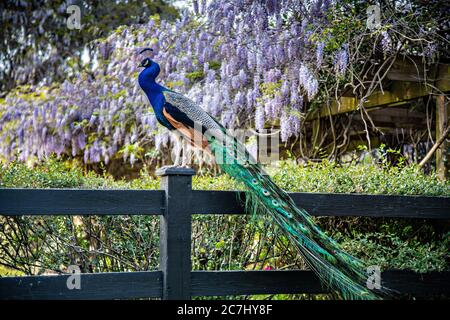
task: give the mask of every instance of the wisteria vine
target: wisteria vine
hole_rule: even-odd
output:
[[[21,161],[39,160],[51,154],[79,157],[86,163],[108,163],[113,159],[121,159],[133,164],[154,148],[164,150],[171,138],[167,131],[159,129],[151,108],[137,85],[138,62],[140,57],[136,54],[140,48],[149,46],[154,49],[154,59],[163,67],[159,78],[165,85],[190,97],[229,128],[253,127],[259,130],[275,124],[280,127],[283,142],[299,134],[304,116],[313,103],[329,92],[320,84],[346,78],[352,59],[352,48],[349,43],[349,35],[336,34],[336,21],[330,18],[342,10],[330,1],[320,0],[307,3],[292,0],[274,1],[249,1],[245,0],[215,1],[206,6],[206,1],[194,1],[193,10],[184,12],[174,24],[154,16],[147,24],[119,28],[107,38],[97,41],[96,66],[76,75],[70,76],[63,83],[50,86],[22,86],[9,93],[0,104],[0,155],[6,161],[17,159]],[[398,36],[385,28],[370,35],[380,39],[385,52],[395,51],[394,43],[399,43]]]

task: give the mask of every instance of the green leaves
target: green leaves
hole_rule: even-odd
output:
[[[388,165],[382,165],[368,164],[341,166],[331,162],[325,161],[321,163],[309,163],[302,167],[290,162],[286,161],[280,163],[280,167],[272,169],[272,174],[276,183],[288,191],[303,192],[324,192],[347,193],[387,194],[410,195],[422,195],[439,196],[450,195],[450,182],[439,182],[434,174],[426,175],[416,166],[392,167]]]
[[[193,71],[195,72],[187,73],[186,76],[190,81],[195,82],[202,80],[204,78],[204,74],[203,71]]]
[[[370,264],[381,266],[384,269],[405,269],[417,272],[442,271],[448,269],[446,261],[448,254],[448,247],[450,243],[450,239],[449,234],[443,236],[441,241],[423,243],[413,238],[408,240],[402,240],[396,233],[380,233],[377,232],[373,233],[359,234],[353,239],[345,238],[341,245],[350,253],[363,258]]]

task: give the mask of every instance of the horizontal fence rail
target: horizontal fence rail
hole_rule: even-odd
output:
[[[106,273],[80,274],[80,289],[75,289],[69,290],[66,285],[69,275],[53,275],[0,278],[0,299],[18,299],[39,300],[56,299],[60,300],[77,299],[124,299],[147,298],[160,298],[162,295],[162,278],[163,276],[161,271],[156,271],[152,272],[114,272]]]
[[[313,216],[353,216],[376,217],[450,219],[450,197],[412,196],[380,195],[354,194],[303,193],[289,193],[297,205],[305,209]],[[245,213],[243,206],[244,192],[228,191],[206,191],[192,190],[193,196],[196,200],[193,204],[192,212],[198,214],[240,214]]]
[[[59,275],[16,277],[1,278],[0,299],[56,299],[60,300],[73,299],[124,299],[147,298],[161,298],[163,290],[163,275],[161,271],[151,271],[147,272],[119,272],[88,274],[81,274],[81,290],[68,290],[66,286],[68,275]],[[313,272],[304,270],[292,270],[288,271],[191,271],[191,296],[217,296],[267,294],[322,294],[327,292]],[[401,293],[413,294],[418,297],[449,293],[450,279],[450,272],[434,272],[423,274],[399,270],[382,272],[382,284]]]
[[[111,215],[129,214],[130,215],[156,215],[163,214],[164,210],[164,191],[160,190],[91,190],[69,189],[0,189],[0,214],[6,215]]]
[[[245,214],[243,206],[244,193],[235,191],[208,191],[192,190],[192,180],[193,170],[184,168],[166,168],[156,173],[161,176],[161,190],[91,190],[69,189],[0,189],[0,215],[10,216],[25,215],[160,215],[160,270],[156,271],[98,273],[80,275],[81,288],[69,290],[66,284],[69,275],[6,277],[0,278],[0,299],[126,299],[143,298],[188,299],[194,296],[214,296],[287,293],[305,293],[314,294],[326,292],[313,272],[305,270],[275,271],[191,271],[191,214]],[[315,216],[350,216],[433,219],[450,219],[450,198],[445,197],[368,195],[351,194],[290,193],[295,203]],[[422,274],[401,270],[388,270],[381,274],[382,284],[403,293],[409,293],[418,296],[427,296],[450,293],[450,272],[431,272]]]
[[[0,215],[119,215],[123,214],[132,215],[160,215],[164,213],[164,191],[160,190],[91,190],[69,189],[0,189]],[[289,193],[297,205],[306,209],[312,216],[353,216],[376,217],[407,218],[450,219],[450,197],[444,197],[347,194],[305,193]],[[232,191],[214,191],[192,190],[192,198],[196,200],[191,205],[190,214],[245,214],[244,208],[241,201],[244,197],[244,192]]]

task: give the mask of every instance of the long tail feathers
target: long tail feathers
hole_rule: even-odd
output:
[[[215,155],[216,161],[223,171],[245,185],[248,190],[246,206],[248,211],[255,213],[267,213],[274,219],[284,232],[293,242],[301,255],[310,267],[318,276],[323,284],[330,289],[339,292],[344,299],[362,299],[366,300],[381,299],[380,295],[369,290],[366,286],[367,277],[364,264],[341,249],[337,243],[320,229],[306,211],[297,207],[289,195],[276,185],[269,176],[265,173],[260,164],[255,163],[243,146],[235,139],[225,134],[227,140],[231,139],[232,143],[226,143],[211,136],[208,140],[212,151]],[[387,295],[388,289],[380,291]]]

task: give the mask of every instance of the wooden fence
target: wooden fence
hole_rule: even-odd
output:
[[[81,289],[68,289],[66,283],[69,275],[6,277],[0,278],[0,299],[125,299],[138,298],[189,299],[193,296],[212,296],[289,293],[325,293],[316,276],[310,271],[303,270],[281,271],[191,271],[191,214],[243,214],[244,210],[239,199],[243,196],[233,191],[202,191],[192,190],[191,183],[194,171],[190,169],[170,168],[161,171],[161,190],[85,190],[63,189],[0,189],[0,215],[7,215],[160,215],[160,271],[80,274]],[[450,197],[400,196],[345,194],[291,193],[295,202],[315,216],[348,216],[443,219],[450,219]],[[382,273],[382,284],[402,292],[422,296],[450,293],[450,272],[432,272],[424,274],[399,270],[391,270]]]

